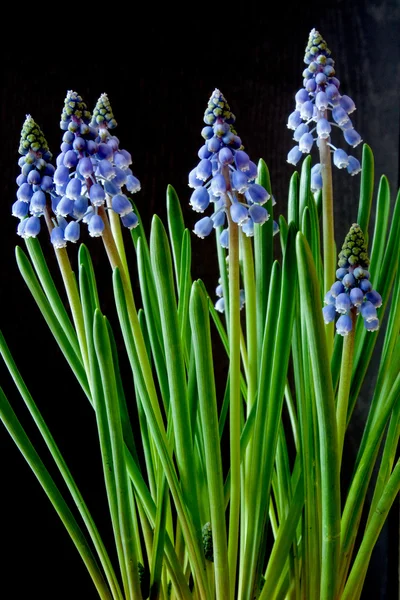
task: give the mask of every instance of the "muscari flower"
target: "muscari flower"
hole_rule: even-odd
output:
[[[375,331],[380,327],[376,309],[382,305],[382,299],[379,293],[373,289],[370,280],[370,275],[368,271],[369,261],[364,235],[358,224],[353,224],[346,237],[339,256],[338,267],[336,274],[337,280],[326,295],[324,301],[326,305],[323,309],[323,315],[325,323],[334,321],[337,313],[341,314],[336,323],[336,332],[345,337],[352,329],[351,311],[361,314],[367,331]]]
[[[25,238],[37,236],[41,228],[40,218],[44,213],[47,207],[48,194],[54,187],[53,178],[54,168],[50,163],[52,156],[49,150],[48,145],[42,131],[31,116],[27,115],[22,129],[19,150],[21,157],[18,162],[21,172],[16,181],[18,186],[17,198],[12,207],[12,215],[20,219],[17,230],[18,234]]]
[[[87,223],[89,234],[93,237],[100,237],[104,230],[104,222],[98,213],[99,207],[104,206],[108,200],[109,207],[120,216],[123,225],[131,229],[137,226],[138,220],[133,211],[132,204],[122,188],[126,188],[127,192],[134,193],[140,190],[140,182],[133,174],[130,168],[132,161],[131,155],[125,149],[120,149],[118,138],[109,133],[117,126],[107,95],[102,93],[97,103],[92,117],[81,97],[75,92],[69,91],[65,100],[60,126],[64,133],[60,154],[57,159],[57,168],[54,174],[57,194],[59,198],[54,207],[58,217],[69,218],[69,223],[64,232],[65,241],[76,242],[79,238],[79,221]]]
[[[218,312],[225,313],[225,301],[223,295],[223,290],[221,277],[217,286],[215,292],[218,298],[215,304],[215,308]],[[242,310],[244,306],[245,302],[245,293],[243,289],[240,289],[239,301],[240,303],[240,310]]]
[[[296,104],[295,111],[288,117],[287,128],[294,130],[293,139],[299,143],[288,152],[287,162],[296,165],[304,154],[309,154],[315,142],[326,139],[334,155],[334,164],[341,169],[346,168],[350,175],[355,175],[361,171],[360,163],[356,158],[347,154],[344,150],[336,148],[331,142],[331,131],[334,126],[342,131],[345,140],[350,146],[355,147],[362,141],[361,136],[355,130],[349,116],[356,108],[351,98],[339,92],[340,82],[335,76],[334,61],[325,41],[317,30],[313,29],[310,33],[304,60],[307,66],[303,73],[303,86],[295,95]],[[316,191],[322,188],[322,180],[320,173],[312,178],[312,190]]]
[[[235,118],[225,98],[217,88],[210,99],[204,115],[205,126],[201,132],[205,142],[198,152],[200,163],[189,173],[189,186],[195,188],[189,201],[194,211],[202,213],[213,203],[215,212],[209,217],[203,217],[195,224],[194,231],[201,239],[208,236],[214,228],[226,225],[226,214],[229,210],[231,219],[241,227],[247,236],[253,235],[254,223],[263,224],[270,216],[264,205],[270,197],[267,191],[260,185],[255,183],[258,168],[243,149],[242,142],[234,128]],[[224,229],[220,238],[220,243],[227,248],[228,229]]]

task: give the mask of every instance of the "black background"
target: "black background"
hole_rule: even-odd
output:
[[[377,182],[383,172],[389,177],[393,198],[398,184],[400,91],[400,4],[395,0],[372,2],[327,2],[311,0],[294,5],[283,3],[268,8],[267,3],[234,5],[204,3],[191,5],[190,14],[163,6],[164,15],[151,6],[148,14],[116,6],[96,7],[85,15],[81,9],[65,7],[51,26],[33,11],[24,15],[28,30],[22,32],[20,19],[6,21],[1,60],[2,71],[1,108],[1,187],[2,209],[0,221],[1,267],[1,328],[27,383],[71,469],[107,543],[111,540],[93,412],[74,380],[20,276],[14,258],[15,244],[25,245],[15,234],[17,220],[10,216],[10,207],[15,198],[19,134],[26,113],[31,113],[44,132],[56,157],[62,135],[57,125],[67,89],[79,91],[91,110],[100,94],[107,91],[119,126],[115,133],[134,157],[133,169],[143,186],[136,199],[147,231],[155,211],[165,220],[165,192],[168,182],[174,185],[181,199],[187,226],[192,228],[197,216],[188,208],[187,173],[195,166],[201,141],[202,116],[208,99],[215,86],[222,90],[237,117],[237,130],[254,162],[263,156],[270,169],[277,213],[287,216],[287,186],[293,169],[285,160],[293,141],[286,127],[287,116],[294,108],[294,94],[301,85],[304,49],[310,28],[317,27],[331,47],[342,89],[356,101],[355,126],[375,153]],[[0,598],[95,599],[96,593],[79,557],[51,505],[5,430],[0,428],[2,490],[1,497]],[[373,558],[363,597],[388,600],[396,597],[398,520],[395,507]],[[338,244],[356,217],[359,178],[334,169],[336,228]],[[217,266],[213,242],[193,239],[193,276],[203,278],[210,290],[216,284]],[[103,310],[116,325],[107,260],[100,240],[89,240],[85,234],[98,274]],[[5,370],[0,364],[1,385],[45,461],[58,481],[47,452]],[[362,391],[346,445],[348,472],[343,473],[346,486],[375,376],[373,371]],[[45,232],[39,237],[57,283],[60,279]],[[132,391],[130,374],[120,344],[122,367],[128,399]],[[76,249],[72,248],[71,261],[76,265]],[[354,153],[360,159],[360,147]]]

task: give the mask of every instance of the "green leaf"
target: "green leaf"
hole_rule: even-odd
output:
[[[78,257],[79,264],[84,266],[88,279],[89,286],[87,291],[90,293],[92,305],[96,308],[100,308],[100,303],[98,295],[97,285],[94,270],[93,265],[89,251],[85,244],[81,244],[79,248]],[[93,312],[94,315],[94,309]]]
[[[177,288],[179,287],[181,270],[181,255],[184,231],[185,227],[181,208],[178,196],[173,186],[169,185],[167,187],[167,212],[169,235],[171,244],[174,267]]]
[[[178,312],[178,321],[180,325],[180,333],[186,359],[186,362],[188,362],[187,354],[190,343],[190,328],[188,327],[189,313],[189,303],[191,284],[191,246],[190,233],[188,229],[184,229],[181,252],[181,261],[179,283],[178,293],[179,297]]]
[[[316,309],[320,304],[320,293],[317,275],[310,249],[303,235],[299,233],[296,240],[296,245],[300,290],[301,307],[306,323],[317,409],[320,446],[322,513],[322,528],[323,534],[322,545],[321,600],[333,600],[336,596],[335,590],[339,556],[340,514],[340,487],[335,407],[324,325],[321,311]]]
[[[254,230],[254,264],[256,287],[256,309],[257,331],[257,346],[261,354],[263,330],[266,316],[269,284],[273,260],[273,216],[272,193],[270,177],[267,164],[260,158],[258,165],[257,183],[263,186],[270,195],[265,207],[270,215],[268,221],[261,225],[255,223]]]
[[[53,437],[29,391],[16,365],[3,336],[0,330],[0,352],[12,378],[40,433],[48,448],[84,522],[100,560],[104,570],[114,598],[122,600],[122,594],[110,560],[100,535],[76,483]]]
[[[26,238],[25,243],[27,248],[35,270],[42,287],[49,303],[77,357],[82,362],[81,354],[78,341],[77,335],[55,285],[49,270],[38,239],[36,238]]]
[[[0,387],[0,417],[10,435],[32,470],[45,492],[63,523],[83,560],[95,585],[99,595],[104,600],[113,600],[110,592],[88,543],[85,537],[64,499],[39,456],[17,418],[2,389]]]
[[[371,256],[371,260],[369,269],[370,273],[370,280],[374,282],[381,267],[387,240],[387,231],[389,218],[390,204],[390,192],[389,183],[386,177],[382,175],[380,182],[377,197],[376,215],[375,226],[372,245]]]
[[[195,354],[201,423],[201,429],[204,441],[205,458],[214,552],[215,579],[217,599],[225,600],[229,595],[229,584],[228,561],[225,520],[221,517],[224,513],[223,477],[218,422],[217,406],[210,329],[208,305],[207,299],[200,285],[196,281],[192,287],[190,302],[190,322],[193,334],[193,342]]]
[[[358,208],[357,222],[361,229],[364,233],[367,244],[368,244],[368,228],[371,208],[374,185],[374,159],[373,154],[370,148],[367,144],[363,145],[362,163],[361,184],[360,189],[359,210]]]
[[[41,287],[30,263],[24,252],[17,245],[16,250],[16,256],[17,264],[22,276],[37,304],[51,332],[59,346],[83,390],[89,399],[91,398],[86,374],[81,361],[76,354],[52,309]]]
[[[288,205],[288,223],[294,223],[298,229],[300,228],[299,213],[299,174],[296,170],[292,176],[290,180],[289,190]]]
[[[94,343],[99,365],[107,415],[107,423],[110,435],[112,458],[115,480],[115,484],[121,540],[124,554],[126,571],[130,596],[140,599],[141,595],[138,567],[138,561],[134,536],[134,525],[130,509],[129,490],[129,483],[125,460],[125,450],[115,375],[111,347],[105,320],[97,308],[94,318]]]
[[[311,157],[309,154],[305,159],[302,164],[300,180],[299,193],[299,218],[301,224],[303,215],[304,210],[309,203],[309,199],[311,195]]]

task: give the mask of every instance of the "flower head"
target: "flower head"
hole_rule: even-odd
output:
[[[369,259],[364,235],[358,224],[353,224],[347,234],[340,253],[336,274],[337,280],[326,295],[324,301],[326,305],[323,309],[323,315],[325,323],[334,321],[337,312],[341,315],[336,324],[336,330],[341,335],[347,335],[352,329],[351,311],[355,314],[361,314],[367,331],[376,331],[379,327],[376,309],[382,305],[382,299],[379,293],[372,289],[372,285],[369,280],[370,276],[368,271]]]
[[[140,183],[129,168],[132,162],[130,153],[120,148],[118,138],[110,134],[110,130],[115,128],[117,124],[107,95],[102,93],[97,103],[92,117],[81,97],[75,92],[69,91],[65,100],[60,126],[65,131],[61,147],[61,152],[57,159],[57,167],[54,177],[56,185],[56,192],[59,197],[55,207],[56,214],[60,217],[68,218],[70,223],[83,221],[88,224],[89,234],[94,237],[101,236],[104,230],[102,219],[98,212],[100,207],[106,204],[120,216],[122,224],[130,229],[139,224],[136,215],[130,215],[134,210],[131,202],[122,188],[125,187],[128,192],[133,193],[140,190]],[[73,242],[77,241],[80,231],[79,227],[70,226],[64,239]]]
[[[21,156],[18,163],[21,168],[21,172],[17,179],[17,198],[12,207],[12,215],[21,219],[16,232],[23,237],[36,237],[40,230],[40,218],[45,212],[48,198],[47,194],[51,192],[54,186],[53,178],[54,168],[50,163],[52,156],[49,150],[47,142],[40,128],[31,116],[27,115],[22,128],[19,149]]]
[[[289,117],[287,127],[294,130],[293,138],[299,145],[292,148],[288,154],[287,162],[296,165],[304,154],[308,154],[311,150],[315,141],[326,140],[334,155],[334,164],[339,168],[346,168],[349,174],[354,175],[360,172],[361,168],[359,161],[354,156],[348,156],[344,151],[333,146],[331,142],[331,131],[335,127],[342,130],[345,141],[352,147],[356,147],[362,140],[360,135],[355,130],[349,116],[356,108],[352,99],[348,96],[339,94],[340,81],[336,77],[333,59],[325,41],[317,30],[313,29],[310,33],[305,53],[304,60],[307,67],[303,72],[303,87],[295,94],[296,108]],[[313,190],[320,189],[319,183]]]
[[[217,88],[210,99],[204,115],[205,126],[201,132],[205,142],[198,152],[200,160],[198,165],[189,175],[189,186],[194,189],[189,202],[195,211],[203,213],[211,203],[215,204],[212,217],[204,217],[195,225],[194,232],[202,238],[210,234],[213,228],[222,226],[225,221],[225,214],[229,212],[231,220],[241,226],[246,235],[252,235],[255,223],[263,224],[269,217],[269,212],[262,206],[269,198],[269,194],[263,187],[255,183],[257,168],[243,148],[241,139],[234,128],[235,118],[225,98]]]

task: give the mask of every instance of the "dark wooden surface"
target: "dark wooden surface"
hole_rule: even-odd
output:
[[[103,517],[106,500],[102,485],[93,415],[58,351],[17,271],[14,256],[16,220],[9,215],[16,189],[19,132],[26,113],[31,113],[46,135],[53,154],[57,155],[61,134],[57,124],[67,89],[79,91],[91,109],[100,93],[108,92],[119,126],[116,133],[134,158],[133,172],[141,179],[143,191],[136,197],[147,229],[154,211],[165,218],[165,189],[169,182],[177,188],[190,229],[197,219],[188,206],[187,174],[196,164],[204,108],[214,87],[221,88],[237,117],[237,129],[253,160],[263,157],[269,165],[278,214],[287,215],[287,186],[293,169],[285,160],[292,143],[286,125],[287,115],[293,110],[294,94],[301,85],[302,57],[310,28],[320,29],[333,53],[342,90],[356,101],[355,126],[375,153],[377,182],[382,173],[388,175],[394,197],[398,183],[400,100],[400,6],[397,0],[370,2],[317,2],[313,0],[296,5],[274,4],[274,14],[266,15],[267,3],[243,3],[238,9],[225,4],[191,6],[192,14],[145,17],[139,14],[129,21],[121,11],[113,22],[101,22],[101,14],[86,21],[82,15],[74,15],[65,31],[67,7],[62,18],[64,33],[47,28],[39,38],[22,33],[16,20],[14,43],[2,46],[1,128],[1,184],[2,212],[0,222],[1,274],[0,292],[1,312],[0,325],[33,394],[108,541],[112,542],[110,527]],[[0,506],[2,516],[0,597],[18,599],[36,596],[43,600],[71,598],[95,599],[95,592],[62,525],[4,429],[0,428],[2,483]],[[398,520],[395,509],[374,553],[363,599],[389,600],[396,599]],[[359,179],[334,169],[336,234],[338,244],[356,217]],[[193,240],[194,276],[203,278],[211,290],[218,276],[213,242]],[[86,239],[99,272],[104,311],[115,322],[114,312],[105,257],[99,241]],[[343,476],[346,484],[365,417],[375,373],[363,388],[348,445],[348,471]],[[1,364],[1,384],[25,426],[50,466],[50,460]],[[56,265],[44,234],[40,237],[52,267]],[[122,368],[131,393],[129,369],[123,361]]]

